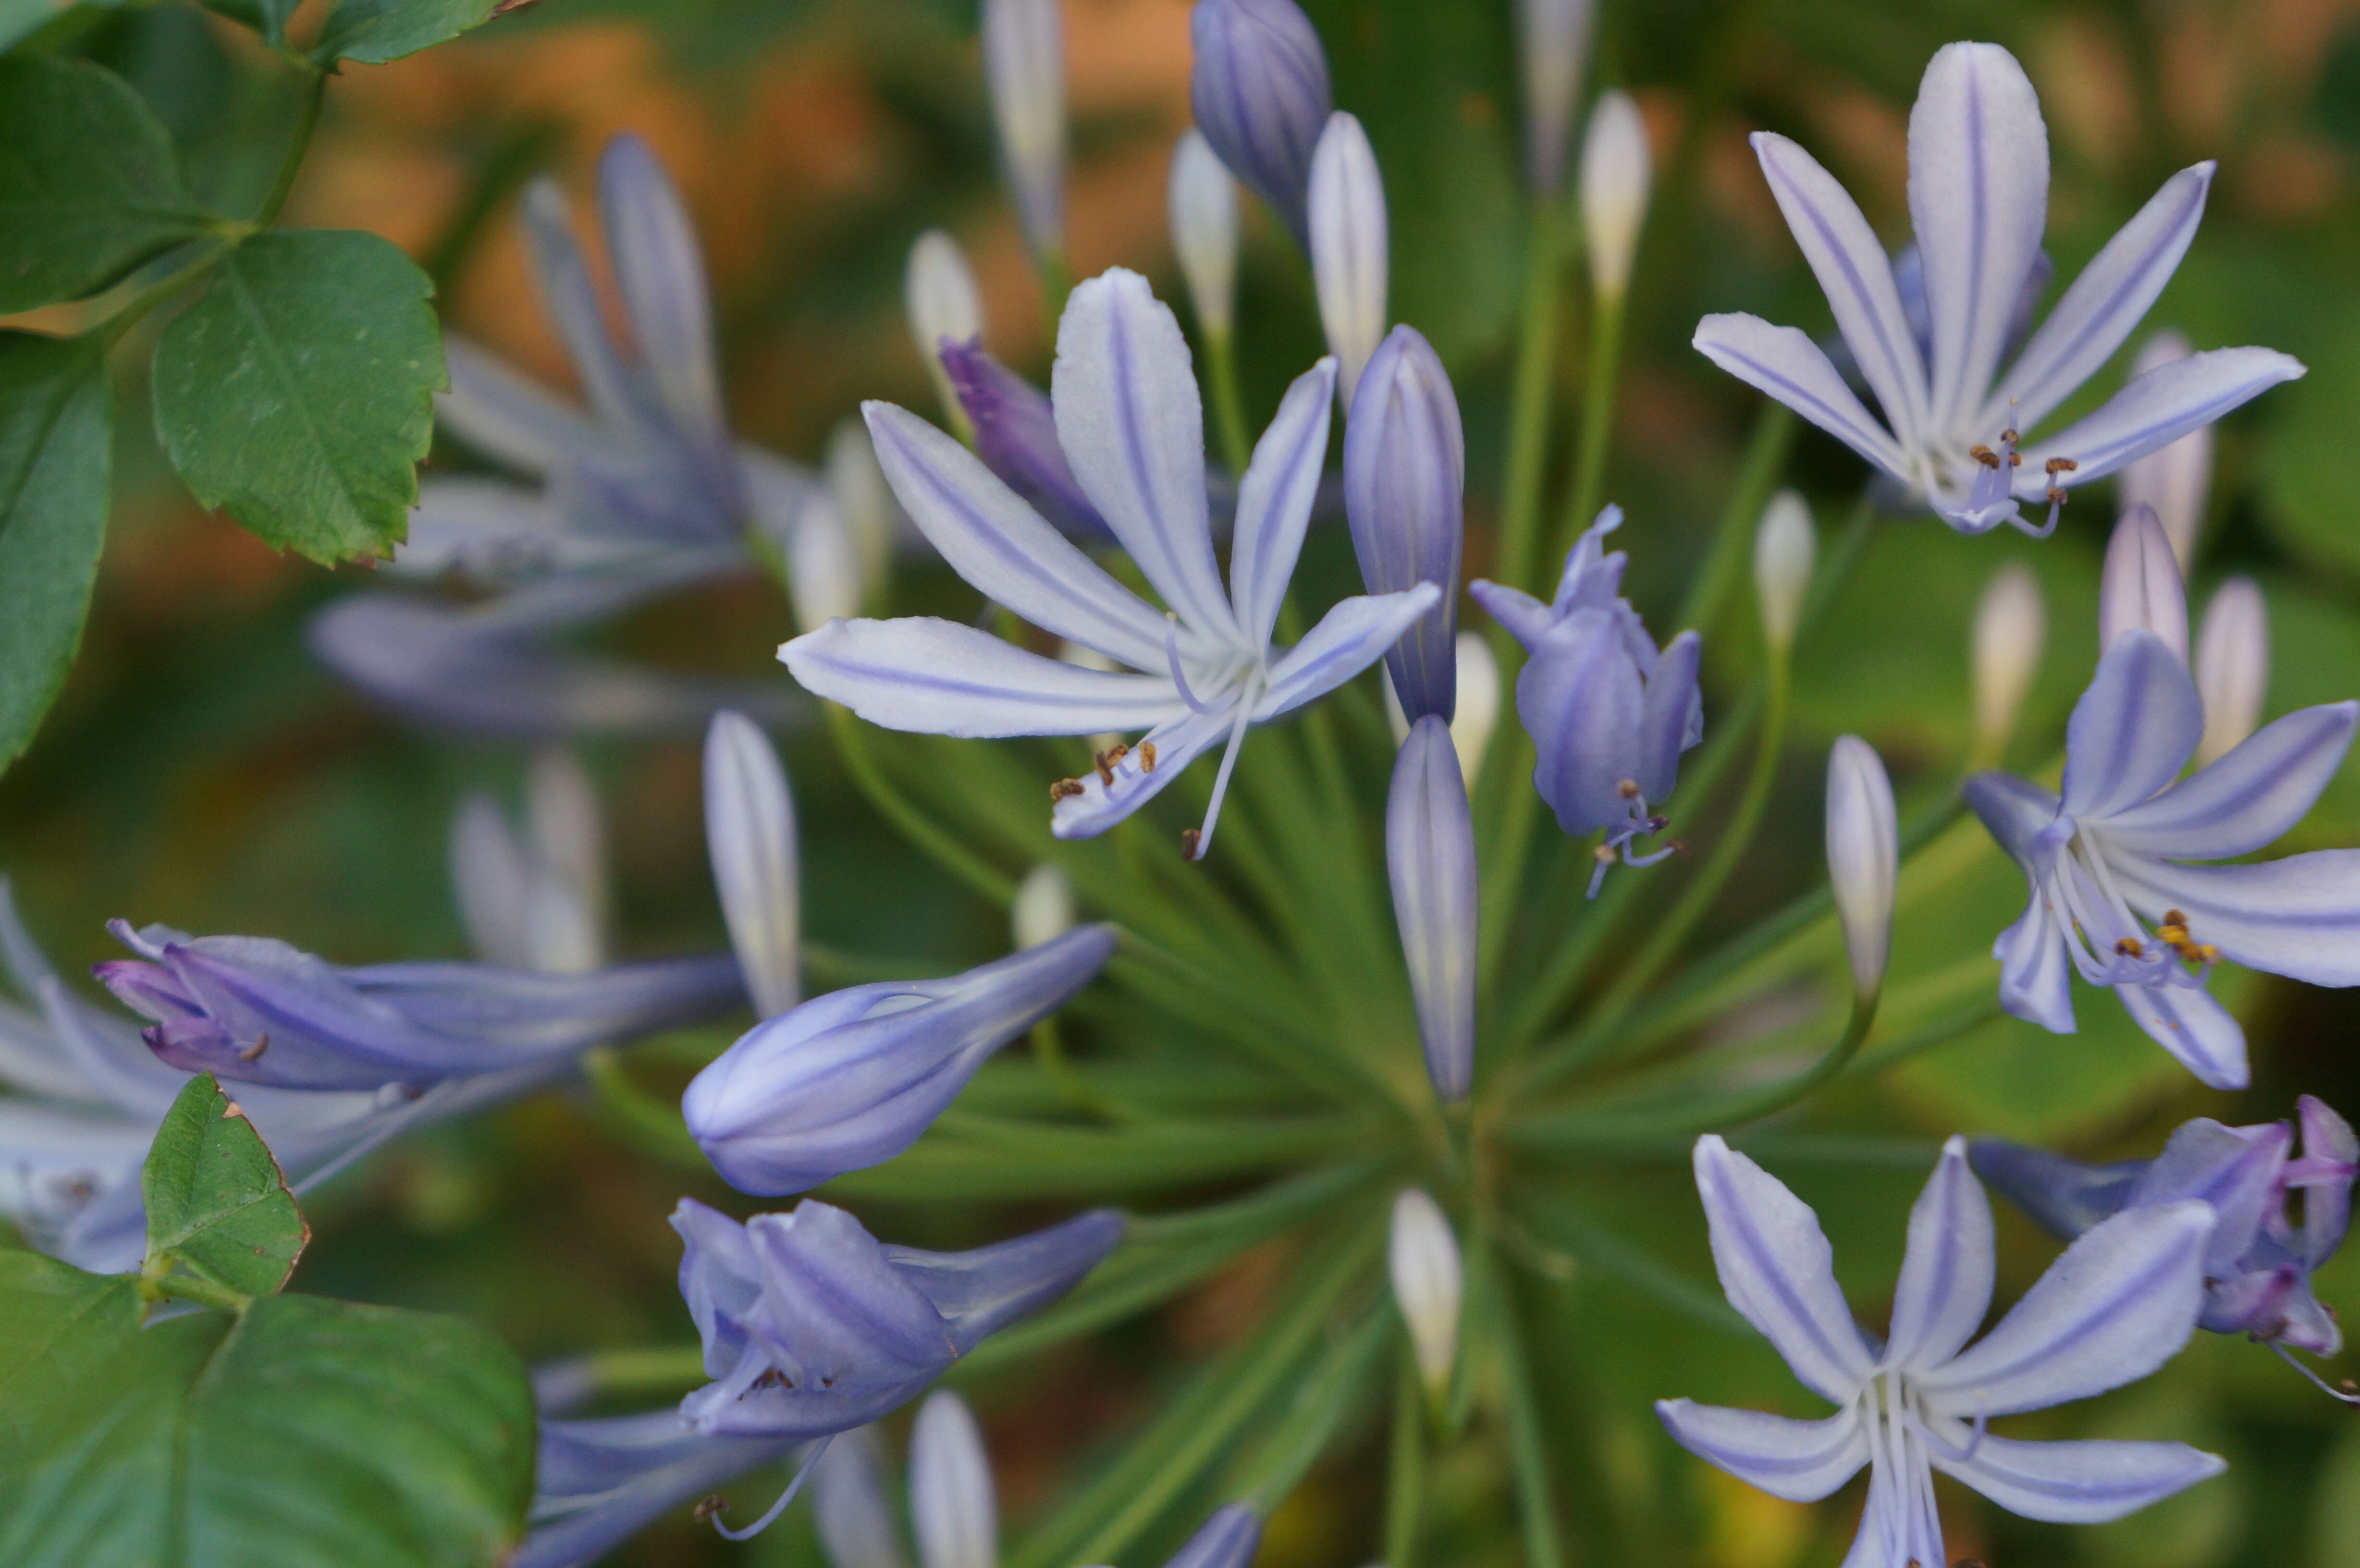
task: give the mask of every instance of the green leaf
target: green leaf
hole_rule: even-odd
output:
[[[241,1314],[200,1312],[141,1327],[136,1279],[94,1277],[29,1253],[0,1253],[0,1560],[14,1568],[177,1568],[202,1563],[254,1568],[407,1568],[496,1563],[518,1536],[530,1492],[533,1417],[528,1383],[515,1356],[489,1333],[463,1320],[297,1296],[264,1297]]]
[[[500,7],[498,0],[340,0],[328,17],[313,54],[322,60],[338,58],[366,63],[386,62],[449,39],[490,19]]]
[[[287,24],[300,5],[301,0],[202,0],[207,8],[254,28],[274,46],[285,44]]]
[[[215,1283],[245,1296],[270,1295],[282,1288],[311,1234],[275,1159],[243,1112],[223,1093],[210,1073],[200,1073],[182,1089],[159,1127],[142,1171],[141,1188],[148,1225],[148,1273],[158,1273],[174,1259]]]
[[[184,187],[169,134],[129,85],[112,73],[85,60],[0,60],[0,314],[94,294],[171,246],[207,232],[213,221]]]
[[[96,343],[0,332],[0,768],[21,754],[60,690],[82,637],[103,543],[108,510],[112,416],[103,355]]]
[[[428,278],[390,242],[355,231],[269,231],[251,237],[220,265],[202,296],[164,332],[155,355],[154,395],[158,439],[202,504],[225,509],[264,541],[322,562],[384,554],[405,535],[407,510],[416,496],[415,465],[425,454],[432,433],[432,394],[447,385]]]

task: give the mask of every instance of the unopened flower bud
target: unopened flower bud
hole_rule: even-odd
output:
[[[1457,709],[1449,723],[1452,741],[1465,779],[1471,780],[1478,775],[1499,717],[1502,702],[1502,687],[1498,664],[1487,641],[1479,634],[1462,631],[1456,640]]]
[[[1590,39],[1594,9],[1593,0],[1519,0],[1516,7],[1524,101],[1525,169],[1529,190],[1545,200],[1555,197],[1563,186],[1568,133]]]
[[[1338,394],[1349,416],[1360,376],[1386,331],[1388,283],[1388,233],[1384,193],[1374,155],[1359,120],[1347,113],[1330,115],[1314,153],[1309,178],[1309,246],[1321,321],[1328,346],[1338,361]]]
[[[1416,1362],[1430,1397],[1439,1403],[1447,1393],[1455,1356],[1463,1290],[1460,1254],[1447,1217],[1437,1203],[1424,1192],[1411,1187],[1398,1194],[1392,1215],[1388,1265],[1396,1302],[1410,1331]]]
[[[1036,257],[1059,256],[1063,248],[1063,194],[1065,141],[1063,41],[1058,0],[983,0],[981,26],[984,65],[1005,180],[1017,204],[1022,233]]]
[[[756,1013],[766,1019],[786,1012],[800,1002],[800,918],[797,838],[791,793],[778,754],[759,726],[740,713],[725,710],[716,714],[708,729],[704,756],[704,798],[710,859],[731,943]]]
[[[1308,247],[1307,186],[1313,153],[1333,107],[1326,59],[1316,29],[1293,0],[1197,0],[1191,17],[1192,46],[1191,103],[1195,121],[1228,169],[1276,211],[1301,244]]]
[[[1397,757],[1389,795],[1386,825],[1387,870],[1426,1061],[1436,1094],[1447,1104],[1465,1099],[1470,1085],[1475,1040],[1477,934],[1480,900],[1471,815],[1457,754],[1444,720],[1429,713],[1415,721]]]
[[[881,589],[889,573],[899,510],[875,456],[874,447],[864,423],[855,417],[840,420],[831,434],[825,458],[825,475],[828,495],[849,531],[860,563],[863,595]]]
[[[1855,736],[1838,738],[1830,757],[1827,790],[1826,845],[1831,887],[1858,996],[1872,999],[1881,988],[1889,953],[1898,862],[1896,811],[1889,779],[1874,749]]]
[[[1448,722],[1454,712],[1456,604],[1463,533],[1464,438],[1457,399],[1438,357],[1422,335],[1406,325],[1394,328],[1367,365],[1359,415],[1349,424],[1343,451],[1346,513],[1364,582],[1371,593],[1401,593],[1426,581],[1442,589],[1443,598],[1385,655],[1390,680],[1409,719],[1434,713]]]
[[[2103,567],[2099,611],[2101,656],[2123,635],[2136,628],[2152,632],[2185,663],[2188,658],[2188,623],[2184,584],[2172,548],[2152,508],[2139,505],[2120,517],[2111,538]]]
[[[2189,570],[2207,501],[2213,463],[2213,427],[2209,421],[2160,449],[2129,463],[2121,471],[2117,491],[2121,511],[2127,513],[2143,504],[2152,508],[2169,540],[2183,574]],[[2133,378],[2190,356],[2191,345],[2177,331],[2157,332],[2141,349],[2132,367]]]
[[[1228,338],[1233,324],[1234,283],[1238,246],[1238,212],[1233,178],[1200,130],[1192,127],[1182,134],[1175,147],[1169,176],[1168,210],[1172,241],[1200,327],[1211,338]]]
[[[850,618],[859,615],[863,583],[863,565],[856,539],[830,495],[815,493],[798,512],[790,543],[788,567],[790,595],[798,626],[803,631],[816,630],[836,617]]]
[[[1588,255],[1595,293],[1603,301],[1619,301],[1626,293],[1651,188],[1652,159],[1644,122],[1629,93],[1617,90],[1603,94],[1594,109],[1585,136],[1579,191]]]
[[[2267,612],[2261,591],[2252,579],[2241,576],[2223,581],[2209,603],[2198,638],[2193,671],[2204,712],[2204,727],[2195,758],[2200,767],[2208,765],[2245,740],[2257,727],[2267,683],[2269,657]]]
[[[1017,887],[1011,909],[1011,932],[1015,947],[1020,951],[1037,947],[1065,933],[1076,921],[1076,898],[1069,877],[1054,864],[1044,863],[1034,867]]]
[[[563,746],[545,746],[534,754],[527,781],[529,824],[535,859],[542,872],[541,895],[528,907],[537,968],[551,972],[588,973],[604,965],[610,894],[603,817],[593,781],[575,753]]]
[[[1809,507],[1801,495],[1790,489],[1775,494],[1760,520],[1754,542],[1754,563],[1758,607],[1765,640],[1771,648],[1782,654],[1791,646],[1815,564],[1817,538]]]
[[[922,1405],[911,1432],[910,1503],[923,1568],[998,1568],[998,1529],[995,1488],[979,1430],[965,1401],[950,1390],[936,1390]]]
[[[2045,640],[2045,606],[2038,579],[2020,562],[2009,562],[1994,574],[1978,604],[1972,627],[1972,655],[1976,757],[1983,764],[1995,764],[2002,758],[2042,656]]]
[[[967,422],[942,362],[943,342],[965,343],[979,338],[984,325],[980,296],[973,275],[956,241],[942,229],[929,229],[921,234],[912,246],[905,275],[905,310],[914,340],[946,412],[962,429]]]

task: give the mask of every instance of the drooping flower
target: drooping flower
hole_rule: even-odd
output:
[[[1313,152],[1334,106],[1326,60],[1317,31],[1294,0],[1197,0],[1192,13],[1191,103],[1195,123],[1230,171],[1271,205],[1307,251],[1307,189]]]
[[[1970,1346],[1992,1303],[1995,1259],[1990,1203],[1969,1169],[1964,1138],[1952,1138],[1912,1211],[1888,1339],[1880,1346],[1854,1323],[1831,1270],[1831,1250],[1811,1209],[1751,1160],[1710,1135],[1698,1142],[1694,1163],[1719,1275],[1731,1304],[1769,1339],[1806,1387],[1841,1408],[1813,1421],[1669,1399],[1655,1407],[1671,1436],[1696,1455],[1772,1496],[1805,1503],[1830,1496],[1866,1465],[1871,1475],[1865,1510],[1847,1563],[1862,1568],[1948,1563],[1931,1480],[1939,1470],[2016,1515],[2053,1522],[2094,1523],[2120,1517],[2223,1471],[2222,1460],[2178,1443],[2102,1441],[2030,1442],[1990,1435],[1987,1421],[2086,1398],[2147,1376],[2179,1351],[2195,1327],[2212,1209],[2194,1200],[2119,1214],[2084,1234],[1987,1335]]]
[[[1701,639],[1686,630],[1659,650],[1628,601],[1617,594],[1627,558],[1622,552],[1604,553],[1603,538],[1622,524],[1621,507],[1609,506],[1572,549],[1554,600],[1546,604],[1512,587],[1477,580],[1469,590],[1530,655],[1516,682],[1518,711],[1538,753],[1533,781],[1566,833],[1578,835],[1606,828],[1590,887],[1592,898],[1618,852],[1628,866],[1650,865],[1672,852],[1672,845],[1637,855],[1629,847],[1637,837],[1660,832],[1666,822],[1653,811],[1675,788],[1679,756],[1701,739],[1702,706],[1697,681]]]
[[[1386,862],[1398,928],[1417,1014],[1421,1042],[1431,1083],[1438,1097],[1448,1104],[1465,1099],[1470,1083],[1475,1043],[1479,896],[1473,825],[1459,756],[1447,724],[1430,713],[1415,723],[1398,753],[1389,795],[1386,822]]]
[[[2284,1121],[2232,1128],[2210,1118],[2192,1119],[2174,1131],[2158,1159],[2098,1166],[1999,1140],[1976,1140],[1970,1152],[1974,1170],[2052,1232],[2068,1241],[2121,1214],[2199,1199],[2212,1204],[2219,1219],[2204,1255],[2204,1307],[2198,1326],[2332,1356],[2343,1341],[2334,1314],[2314,1298],[2311,1276],[2339,1247],[2349,1222],[2351,1188],[2360,1166],[2360,1142],[2344,1118],[2313,1096],[2299,1100],[2301,1154],[2294,1156],[2296,1128]],[[2299,1191],[2303,1198],[2300,1226],[2288,1219],[2287,1199]]]
[[[1910,117],[1909,203],[1922,277],[1923,322],[1914,321],[1894,268],[1860,209],[1819,164],[1786,137],[1758,132],[1752,141],[1776,201],[1829,300],[1845,343],[1883,412],[1873,416],[1807,334],[1740,313],[1705,316],[1694,344],[1716,364],[1830,431],[1960,531],[1978,534],[2005,522],[2037,535],[2049,532],[2065,495],[2207,424],[2304,368],[2289,356],[2262,348],[2217,349],[2149,369],[2083,419],[2020,449],[2018,444],[2115,353],[2169,280],[2199,223],[2214,166],[2207,161],[2180,172],[2099,254],[2002,373],[2022,299],[2039,267],[2049,181],[2048,141],[2036,94],[2015,58],[1997,45],[1954,42],[1933,56]],[[2049,517],[2038,526],[2024,518],[2018,503],[2048,501]]]
[[[690,1132],[723,1177],[742,1191],[769,1196],[804,1191],[840,1174],[881,1163],[914,1143],[990,1054],[1058,1007],[1094,976],[1115,948],[1112,929],[1092,924],[1020,953],[949,978],[867,985],[828,993],[759,1025],[698,1073],[683,1097],[683,1112]]]
[[[1062,322],[1052,399],[1060,447],[1077,484],[1173,613],[1161,615],[1066,541],[969,452],[906,411],[877,402],[867,407],[880,460],[905,509],[953,567],[980,592],[1043,629],[1096,650],[1135,674],[1098,671],[1032,653],[970,626],[934,618],[840,621],[786,644],[780,655],[803,686],[887,727],[967,736],[1148,732],[1142,741],[1084,779],[1054,785],[1053,831],[1061,838],[1091,837],[1128,816],[1207,748],[1229,742],[1205,822],[1188,840],[1192,857],[1207,850],[1238,749],[1249,726],[1283,716],[1366,669],[1440,597],[1435,585],[1340,602],[1291,650],[1269,641],[1311,511],[1328,439],[1335,367],[1325,360],[1292,386],[1241,482],[1227,593],[1215,562],[1206,486],[1201,404],[1178,323],[1137,275],[1118,268],[1075,289]]]
[[[685,1398],[677,1412],[542,1421],[532,1532],[509,1561],[510,1568],[577,1568],[595,1560],[665,1511],[809,1443],[856,1428],[903,1405],[991,1333],[1057,1299],[1082,1279],[1123,1236],[1123,1220],[1112,1211],[1096,1210],[1024,1237],[962,1253],[944,1254],[881,1244],[847,1213],[815,1201],[741,1224],[686,1198],[672,1215],[684,1244],[680,1285],[703,1343],[708,1385]]]

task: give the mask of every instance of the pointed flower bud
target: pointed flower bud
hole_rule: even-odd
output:
[[[946,410],[957,410],[958,403],[941,359],[945,342],[962,344],[979,340],[983,326],[982,306],[977,282],[956,242],[939,227],[921,234],[912,247],[905,274],[905,310],[915,343]]]
[[[2189,654],[2188,622],[2184,585],[2171,546],[2151,507],[2134,506],[2119,519],[2109,542],[2103,570],[2099,612],[2102,657],[2127,631],[2142,628],[2154,633],[2185,665]]]
[[[832,1568],[908,1568],[880,1476],[874,1427],[863,1427],[839,1434],[816,1462],[814,1475],[814,1518],[822,1548]]]
[[[1448,376],[1426,338],[1406,325],[1394,328],[1371,360],[1361,381],[1360,414],[1348,425],[1344,452],[1345,500],[1351,535],[1365,584],[1372,594],[1406,591],[1423,581],[1437,583],[1445,596],[1386,655],[1387,670],[1406,715],[1413,719],[1433,713],[1447,721],[1454,714],[1456,679],[1455,625],[1463,525],[1464,441],[1459,412]]]
[[[938,1389],[922,1404],[911,1435],[910,1478],[911,1508],[923,1568],[998,1568],[998,1530],[995,1489],[980,1432],[967,1404],[955,1393]]]
[[[1896,812],[1889,779],[1874,748],[1853,735],[1840,736],[1830,753],[1827,781],[1826,848],[1831,886],[1858,996],[1872,999],[1881,988],[1889,953],[1898,863]]]
[[[1168,212],[1172,241],[1200,327],[1210,338],[1225,339],[1231,333],[1238,243],[1238,216],[1234,180],[1201,131],[1192,126],[1179,136],[1170,163]]]
[[[469,798],[454,821],[450,850],[452,876],[463,921],[478,953],[493,964],[554,974],[587,974],[604,964],[608,899],[603,826],[595,789],[576,757],[561,746],[536,751],[527,783],[527,833],[515,834],[496,803],[486,795]]]
[[[1653,164],[1644,122],[1633,98],[1618,89],[1603,93],[1592,113],[1584,141],[1579,191],[1586,245],[1594,289],[1601,301],[1619,301],[1626,294],[1650,193]]]
[[[727,926],[756,1012],[766,1019],[787,1012],[801,1001],[798,848],[792,798],[783,768],[770,740],[752,721],[733,711],[716,713],[708,730],[704,755],[705,812],[711,864]]]
[[[2119,506],[2125,514],[2142,505],[2152,508],[2170,542],[2183,574],[2189,570],[2208,499],[2213,463],[2213,426],[2208,421],[2158,450],[2125,464],[2118,482]],[[2131,369],[2133,378],[2190,356],[2191,345],[2182,334],[2169,330],[2157,333],[2141,349]]]
[[[1567,142],[1590,42],[1595,0],[1519,0],[1516,6],[1521,71],[1524,96],[1525,171],[1529,191],[1544,200],[1554,198],[1562,189],[1566,169]]]
[[[1972,626],[1972,658],[1976,757],[1994,764],[2002,759],[2044,651],[2046,621],[2044,602],[2037,577],[2020,562],[2009,562],[1994,574],[1979,603]]]
[[[1116,945],[1110,927],[1083,927],[1040,947],[948,978],[866,985],[826,994],[757,1027],[696,1075],[683,1098],[687,1128],[724,1178],[741,1191],[768,1196],[804,1191],[843,1173],[883,1163],[914,1142],[990,1054],[1054,1010],[1094,976]]]
[[[1044,863],[1034,867],[1019,885],[1011,908],[1011,933],[1016,949],[1024,952],[1054,941],[1073,928],[1076,919],[1075,893],[1069,877],[1054,864]]]
[[[981,21],[983,56],[1004,179],[1016,203],[1023,234],[1035,256],[1051,257],[1062,255],[1065,127],[1063,39],[1058,0],[984,0]]]
[[[1389,262],[1386,209],[1381,174],[1364,131],[1355,115],[1339,113],[1330,115],[1314,153],[1309,178],[1309,247],[1321,321],[1328,346],[1338,361],[1338,390],[1346,414],[1349,413],[1362,373],[1386,331]]]
[[[856,417],[840,420],[830,435],[825,460],[825,487],[837,513],[849,530],[860,565],[863,597],[881,590],[889,574],[899,512],[877,460],[865,423]]]
[[[1758,606],[1765,641],[1772,649],[1783,655],[1791,646],[1816,561],[1816,534],[1808,506],[1798,493],[1787,488],[1774,495],[1761,519],[1754,542],[1754,563]]]
[[[1390,791],[1386,825],[1387,868],[1429,1076],[1439,1099],[1455,1104],[1469,1093],[1474,1047],[1478,891],[1473,828],[1459,761],[1447,726],[1437,715],[1428,714],[1415,721],[1397,757]]]
[[[829,495],[815,493],[797,513],[789,543],[788,568],[790,596],[799,630],[810,632],[825,626],[832,619],[856,617],[862,608],[863,568],[859,549],[847,523]]]
[[[1463,1289],[1459,1252],[1446,1214],[1425,1192],[1411,1187],[1398,1194],[1392,1214],[1388,1264],[1395,1301],[1410,1331],[1418,1367],[1430,1397],[1438,1401],[1446,1395],[1455,1357]]]
[[[1325,57],[1317,30],[1294,0],[1197,0],[1191,16],[1192,46],[1191,104],[1196,124],[1229,170],[1274,209],[1300,243],[1308,248],[1307,189],[1314,148],[1327,123],[1333,103]]]
[[[2249,737],[2258,725],[2267,683],[2269,659],[2267,610],[2261,592],[2253,579],[2238,575],[2221,583],[2208,605],[2198,638],[2193,672],[2204,711],[2204,727],[2196,756],[2197,767],[2205,767]]]
[[[1462,631],[1456,640],[1457,708],[1450,721],[1451,736],[1464,779],[1472,779],[1478,775],[1501,712],[1502,691],[1498,665],[1487,641],[1479,634]]]

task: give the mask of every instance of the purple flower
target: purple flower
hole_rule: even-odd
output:
[[[628,964],[582,975],[555,975],[468,963],[414,963],[351,967],[336,966],[275,939],[233,936],[193,938],[165,926],[135,929],[118,920],[108,928],[141,958],[102,963],[93,971],[120,1002],[153,1021],[143,1036],[158,1060],[187,1072],[210,1071],[225,1080],[306,1090],[377,1090],[556,1063],[592,1045],[626,1040],[711,1016],[738,1004],[744,996],[737,961],[726,955]]]
[[[1446,1103],[1464,1100],[1470,1083],[1475,1037],[1477,942],[1479,899],[1473,824],[1457,752],[1444,719],[1431,713],[1415,723],[1397,757],[1390,793],[1386,823],[1387,868],[1428,1073],[1437,1094]]]
[[[1909,125],[1909,206],[1922,265],[1923,343],[1893,267],[1860,209],[1819,164],[1786,137],[1758,132],[1752,141],[1775,197],[1831,306],[1838,329],[1884,416],[1872,415],[1807,334],[1742,313],[1705,316],[1694,345],[1715,363],[1836,436],[1961,531],[1978,534],[2005,522],[2039,536],[2050,531],[2067,490],[2103,476],[2210,422],[2304,368],[2289,356],[2262,348],[2220,349],[2158,366],[2136,377],[2094,412],[2019,452],[2019,433],[2035,428],[2114,354],[2170,278],[2199,223],[2214,166],[2208,161],[2181,171],[2099,253],[2002,374],[2029,281],[2040,268],[2049,169],[2046,133],[2035,92],[2013,56],[1994,44],[1954,43],[1938,51],[1926,71]],[[2028,524],[2017,504],[2048,500],[2047,522]]]
[[[1060,445],[1050,397],[984,351],[978,341],[945,340],[940,349],[941,365],[975,431],[975,452],[988,468],[1043,516],[1069,536],[1094,541],[1112,540],[1113,535],[1074,476]]]
[[[1228,743],[1204,824],[1189,840],[1192,856],[1206,852],[1245,732],[1319,697],[1368,667],[1441,596],[1436,585],[1342,601],[1293,649],[1275,649],[1270,640],[1312,509],[1326,450],[1333,394],[1334,362],[1323,360],[1291,387],[1240,483],[1227,591],[1214,556],[1206,483],[1201,405],[1179,324],[1138,275],[1117,268],[1076,289],[1062,320],[1052,402],[1059,444],[1076,483],[1172,612],[1161,615],[1072,545],[964,447],[904,410],[877,402],[866,406],[880,463],[905,509],[953,567],[979,591],[1044,630],[1098,652],[1133,674],[1091,670],[1032,653],[971,626],[933,618],[836,621],[786,644],[780,655],[802,685],[890,728],[969,736],[1148,732],[1137,746],[1109,755],[1090,776],[1054,787],[1053,831],[1061,838],[1092,837],[1130,815],[1207,749]]]
[[[1999,1140],[1977,1140],[1970,1154],[1975,1170],[2049,1230],[2069,1241],[2121,1213],[2199,1199],[2212,1204],[2219,1218],[2204,1257],[2205,1300],[2199,1327],[2332,1356],[2342,1347],[2335,1316],[2311,1294],[2311,1274],[2337,1250],[2349,1222],[2351,1189],[2360,1164],[2360,1142],[2344,1118],[2313,1096],[2299,1100],[2301,1155],[2293,1156],[2296,1128],[2284,1121],[2233,1128],[2205,1117],[2178,1127],[2158,1159],[2097,1166]],[[2299,1191],[2303,1198],[2300,1227],[2288,1219],[2287,1199]]]
[[[1701,738],[1702,711],[1697,676],[1701,640],[1687,630],[1659,650],[1628,601],[1617,595],[1627,556],[1603,553],[1603,538],[1622,524],[1622,510],[1610,505],[1571,550],[1554,601],[1546,604],[1512,587],[1479,581],[1469,585],[1471,594],[1516,637],[1530,656],[1517,680],[1518,712],[1539,753],[1533,781],[1567,833],[1579,835],[1607,828],[1590,887],[1593,897],[1617,850],[1630,866],[1650,865],[1670,852],[1670,846],[1635,856],[1628,845],[1666,825],[1652,810],[1674,790],[1680,755]]]
[[[797,1192],[891,1159],[915,1141],[991,1053],[1058,1007],[1094,976],[1116,946],[1111,927],[1094,925],[1076,929],[1048,943],[946,979],[871,984],[826,994],[759,1025],[698,1073],[684,1094],[682,1107],[689,1130],[723,1177],[742,1191],[770,1196]]]
[[[2099,1441],[2029,1442],[1989,1435],[1987,1420],[2081,1399],[2147,1376],[2180,1349],[2195,1325],[2212,1209],[2192,1200],[2119,1214],[2084,1234],[1987,1335],[1969,1345],[1990,1309],[1995,1267],[1990,1203],[1969,1169],[1964,1138],[1952,1138],[1912,1212],[1888,1337],[1881,1345],[1856,1326],[1831,1270],[1831,1250],[1811,1209],[1752,1160],[1708,1135],[1695,1148],[1695,1168],[1720,1278],[1731,1304],[1772,1342],[1803,1384],[1841,1409],[1811,1421],[1673,1399],[1655,1407],[1670,1434],[1691,1453],[1755,1487],[1794,1502],[1819,1501],[1869,1466],[1867,1505],[1848,1563],[1857,1568],[1948,1563],[1931,1481],[1939,1470],[2018,1516],[2060,1523],[2112,1520],[2223,1470],[2222,1460],[2177,1443]]]
[[[1190,19],[1194,57],[1190,99],[1196,125],[1232,173],[1271,204],[1308,252],[1307,191],[1312,155],[1333,107],[1327,64],[1317,30],[1293,0],[1197,0]]]
[[[1412,720],[1432,713],[1448,721],[1455,715],[1457,589],[1463,537],[1464,441],[1459,412],[1447,372],[1425,338],[1410,326],[1396,326],[1377,349],[1362,375],[1343,448],[1347,515],[1364,583],[1372,593],[1398,593],[1429,582],[1443,589],[1443,598],[1385,655],[1388,672],[1405,715]]]

